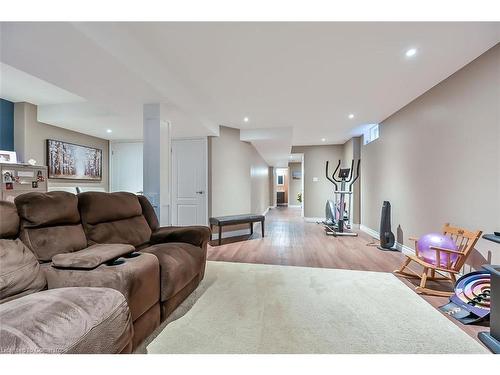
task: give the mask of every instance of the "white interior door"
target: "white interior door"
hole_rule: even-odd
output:
[[[143,191],[143,142],[113,142],[110,144],[111,154],[111,174],[110,189],[112,192],[121,191],[136,193]]]
[[[207,138],[188,139],[172,140],[172,225],[207,225],[208,221],[207,212],[207,171],[208,167],[207,152]]]

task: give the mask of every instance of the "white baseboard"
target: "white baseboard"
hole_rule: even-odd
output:
[[[290,205],[289,203],[288,207],[293,208],[300,208],[303,206],[299,205]]]
[[[264,216],[267,214],[272,207],[270,206],[266,208],[266,210],[261,214]]]
[[[415,253],[413,249],[407,246],[397,242],[395,242],[395,248],[402,252],[402,253],[410,255],[414,255]],[[376,231],[364,225],[360,225],[360,230],[366,233],[377,240],[379,240],[380,239],[379,232]]]
[[[360,225],[360,230],[366,233],[376,239],[379,240],[379,233],[376,231],[364,225]]]

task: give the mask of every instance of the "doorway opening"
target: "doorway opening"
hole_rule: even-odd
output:
[[[301,208],[303,217],[304,197],[304,171],[303,154],[291,154],[289,157],[288,169],[289,175],[289,181],[288,185],[289,195],[288,206],[291,207]]]
[[[275,190],[276,194],[276,206],[288,206],[289,190],[289,173],[288,168],[276,168]]]

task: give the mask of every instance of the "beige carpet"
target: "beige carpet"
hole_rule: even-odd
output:
[[[148,353],[487,353],[485,349],[391,274],[359,271],[219,262],[208,262],[205,279],[198,289],[177,309],[158,335],[147,346]]]

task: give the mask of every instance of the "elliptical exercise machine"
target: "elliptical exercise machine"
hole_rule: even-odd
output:
[[[359,177],[360,165],[360,160],[357,161],[356,173],[354,169],[355,160],[353,159],[351,163],[351,168],[340,168],[341,164],[341,160],[339,160],[336,168],[330,178],[329,171],[329,161],[326,162],[326,177],[334,186],[334,199],[327,201],[325,209],[325,221],[321,223],[325,226],[326,234],[336,236],[357,236],[357,233],[351,231],[351,225],[350,220],[351,216],[352,198],[353,193],[352,190],[354,184]]]

